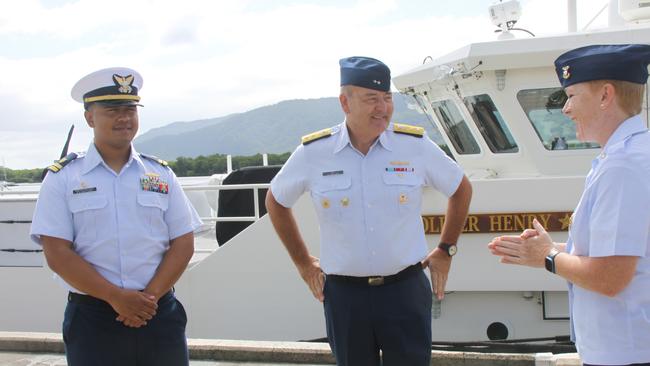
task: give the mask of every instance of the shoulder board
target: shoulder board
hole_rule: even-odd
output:
[[[393,123],[393,130],[395,133],[404,134],[420,138],[423,137],[425,131],[424,128],[416,126],[404,124],[397,123]]]
[[[161,165],[162,166],[167,167],[169,166],[168,162],[155,156],[142,153],[139,153],[140,156],[149,160],[151,160]]]
[[[69,154],[57,161],[53,164],[47,167],[46,170],[55,173],[59,172],[61,170],[68,164],[79,156],[75,153],[69,153]]]
[[[303,145],[306,145],[315,141],[331,136],[333,133],[332,128],[327,128],[304,136],[303,136],[301,140]]]

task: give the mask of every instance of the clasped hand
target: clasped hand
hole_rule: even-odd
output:
[[[534,229],[527,229],[518,236],[502,236],[494,238],[488,245],[488,249],[495,255],[501,257],[501,263],[524,265],[532,267],[544,267],[545,258],[551,250],[555,246],[553,240],[543,226],[534,218],[533,223]]]
[[[157,306],[158,307],[155,296],[146,293],[141,291],[133,290],[120,290],[117,295],[109,303],[118,314],[116,320],[121,322],[126,326],[136,328],[144,326],[156,315]]]

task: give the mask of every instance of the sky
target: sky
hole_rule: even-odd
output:
[[[140,133],[175,122],[212,118],[246,111],[285,100],[338,96],[339,83],[338,59],[359,54],[384,60],[395,76],[421,64],[427,56],[437,58],[468,44],[497,39],[487,9],[495,0],[234,0],[39,0],[0,0],[0,165],[13,169],[41,168],[58,158],[71,124],[76,124],[69,151],[85,151],[92,138],[92,131],[83,120],[83,106],[70,98],[70,89],[82,76],[102,68],[116,66],[132,67],[142,74],[144,81],[141,91]],[[521,0],[522,16],[516,25],[541,36],[567,32],[566,0]],[[582,29],[610,1],[604,0],[578,0],[578,29]],[[595,19],[590,28],[604,27],[607,21],[607,9]]]

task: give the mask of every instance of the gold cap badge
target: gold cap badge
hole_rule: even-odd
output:
[[[571,75],[569,71],[570,67],[569,65],[562,67],[563,73],[562,75],[563,79],[569,79]]]
[[[122,76],[115,74],[113,74],[113,79],[116,85],[119,85],[118,91],[122,93],[131,93],[132,91],[132,86],[134,79],[134,75]]]

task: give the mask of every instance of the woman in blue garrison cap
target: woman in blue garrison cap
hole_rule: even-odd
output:
[[[582,141],[596,141],[603,147],[600,155],[593,160],[591,169],[586,178],[585,189],[573,215],[567,243],[554,243],[549,235],[538,222],[534,223],[535,230],[527,230],[519,236],[506,236],[495,238],[488,246],[493,253],[502,257],[502,262],[544,268],[568,280],[572,338],[585,365],[650,365],[650,134],[641,113],[650,57],[650,45],[597,45],[579,48],[561,55],[555,62],[558,77],[568,97],[563,112],[576,123],[578,136]]]

